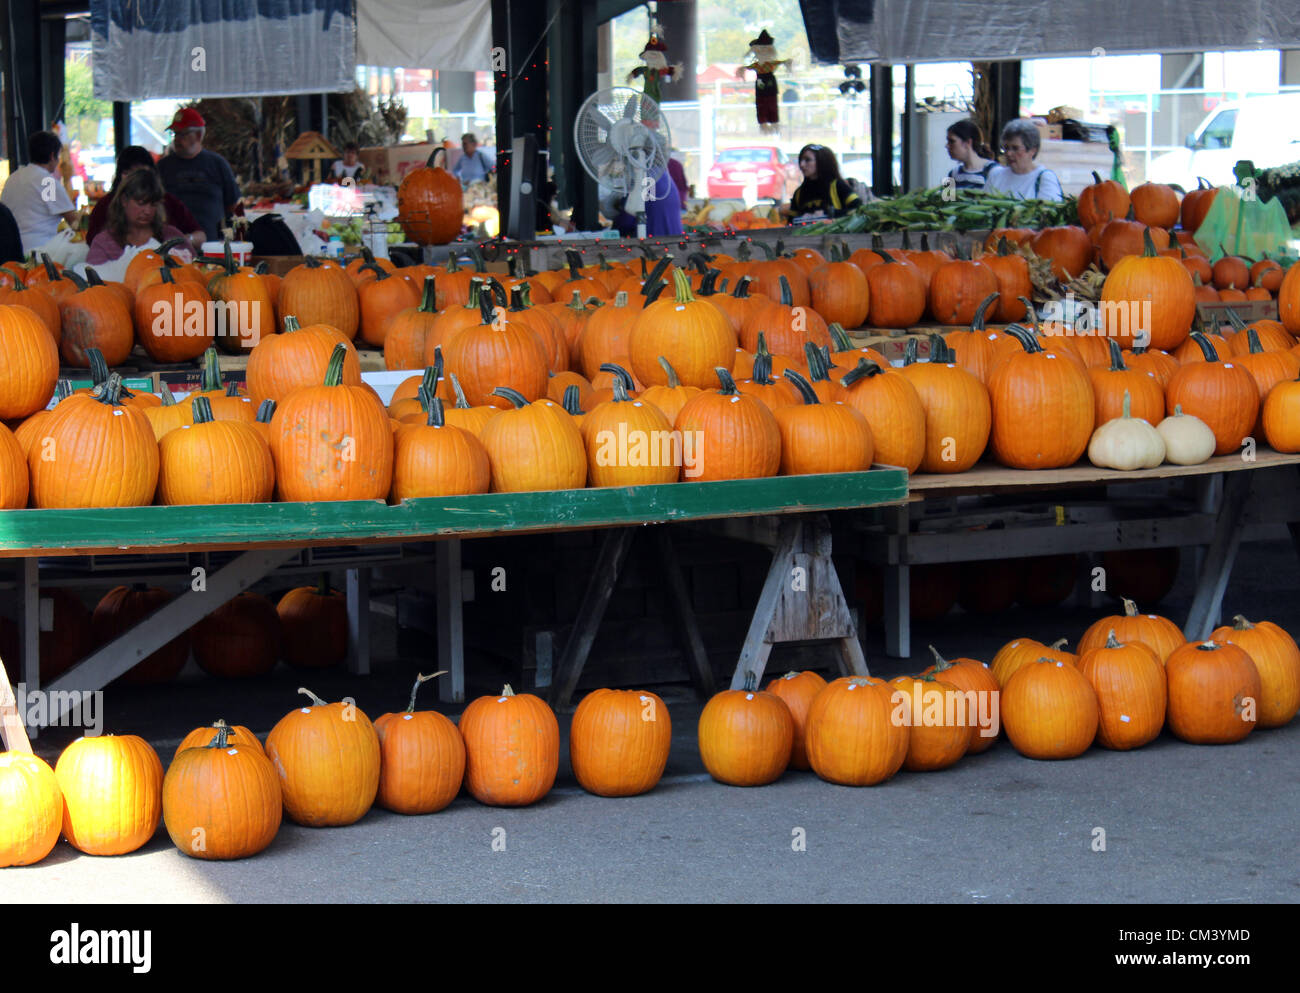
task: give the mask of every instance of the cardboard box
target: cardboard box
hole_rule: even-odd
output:
[[[441,145],[430,143],[410,143],[384,147],[368,147],[359,150],[359,159],[369,172],[372,183],[397,186],[408,172],[425,165],[429,157]]]
[[[1234,302],[1197,303],[1197,310],[1201,319],[1209,328],[1217,330],[1221,326],[1231,326],[1227,313],[1229,309],[1239,318],[1247,324],[1260,320],[1278,320],[1279,316],[1277,300]]]
[[[255,266],[261,262],[266,262],[269,273],[279,276],[283,276],[296,266],[305,262],[305,256],[264,256],[255,255],[250,256],[249,265]]]

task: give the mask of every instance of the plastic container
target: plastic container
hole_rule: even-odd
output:
[[[233,257],[236,264],[246,265],[253,252],[253,243],[245,241],[230,242]],[[202,244],[201,250],[205,260],[224,261],[224,241],[209,241]]]

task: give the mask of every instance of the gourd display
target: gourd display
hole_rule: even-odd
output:
[[[701,714],[698,727],[698,746],[705,768],[716,781],[733,786],[762,786],[778,780],[788,767],[793,747],[794,721],[787,703],[777,695],[758,690],[752,673],[747,677],[745,689],[720,691],[707,702]]]
[[[180,750],[168,770],[162,784],[162,817],[171,840],[182,853],[199,859],[218,860],[247,858],[268,848],[278,832],[283,812],[280,778],[262,750],[232,742],[227,728],[217,728],[208,745]]]
[[[1165,460],[1165,443],[1159,432],[1147,420],[1131,416],[1131,396],[1127,388],[1123,394],[1120,416],[1102,423],[1094,432],[1088,446],[1088,458],[1097,467],[1126,471],[1158,467]],[[1112,342],[1112,347],[1118,351],[1118,346]]]
[[[653,789],[662,776],[670,752],[672,727],[668,709],[661,698],[649,691],[597,689],[585,696],[574,713],[570,730],[570,759],[575,777],[584,789],[599,796],[618,797],[638,795]]]
[[[525,806],[541,800],[551,789],[558,771],[559,753],[559,727],[554,713],[545,701],[532,694],[516,694],[507,683],[499,696],[480,696],[467,706],[460,719],[459,728],[465,743],[466,762],[465,787],[476,800],[489,806]]]
[[[298,689],[311,699],[311,705],[292,710],[275,725],[266,741],[265,752],[279,776],[286,814],[296,823],[311,827],[343,826],[356,822],[372,807],[377,791],[380,773],[380,748],[377,734],[366,714],[352,703],[327,703],[305,688]]]
[[[452,721],[436,711],[415,711],[417,692],[423,683],[445,673],[438,672],[427,676],[418,675],[413,686],[408,706],[404,712],[383,714],[373,722],[379,739],[381,756],[380,775],[376,802],[386,809],[405,814],[427,814],[443,809],[453,801],[460,790],[465,770],[465,744],[460,732]]]
[[[65,839],[81,852],[92,855],[119,855],[137,850],[153,837],[161,817],[163,771],[160,760],[151,746],[137,735],[109,735],[77,738],[64,749],[56,764],[55,774],[64,802],[62,832]]]

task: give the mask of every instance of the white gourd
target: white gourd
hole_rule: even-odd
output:
[[[1145,420],[1131,417],[1131,395],[1125,390],[1121,416],[1106,422],[1095,430],[1088,446],[1088,459],[1098,467],[1127,471],[1158,467],[1165,459],[1165,443],[1157,430]]]
[[[1176,405],[1174,414],[1164,418],[1156,428],[1165,443],[1167,462],[1178,465],[1198,465],[1208,460],[1214,453],[1216,441],[1213,431],[1200,419],[1192,415],[1182,414],[1181,405]]]

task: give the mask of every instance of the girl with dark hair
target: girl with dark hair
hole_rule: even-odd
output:
[[[952,169],[948,175],[956,189],[985,189],[990,174],[997,164],[984,140],[979,126],[969,119],[953,123],[947,130],[946,148],[949,156],[960,164]]]
[[[822,214],[828,217],[838,217],[860,205],[861,199],[841,176],[835,155],[830,149],[822,145],[810,144],[801,149],[798,160],[799,166],[804,176],[804,181],[792,196],[787,214],[792,217],[814,214]]]
[[[158,243],[183,236],[179,230],[167,222],[164,192],[160,178],[154,169],[135,169],[120,183],[109,207],[106,227],[98,234],[90,245],[86,263],[94,265],[120,258],[126,247]],[[178,259],[184,254],[182,250],[177,250]]]
[[[110,189],[96,204],[90,215],[85,237],[89,245],[108,223],[110,205],[126,178],[136,170],[144,168],[157,172],[154,155],[142,146],[127,146],[117,159],[116,172]],[[163,206],[171,224],[181,231],[191,242],[197,250],[206,239],[204,232],[184,203],[171,194],[164,194]]]

